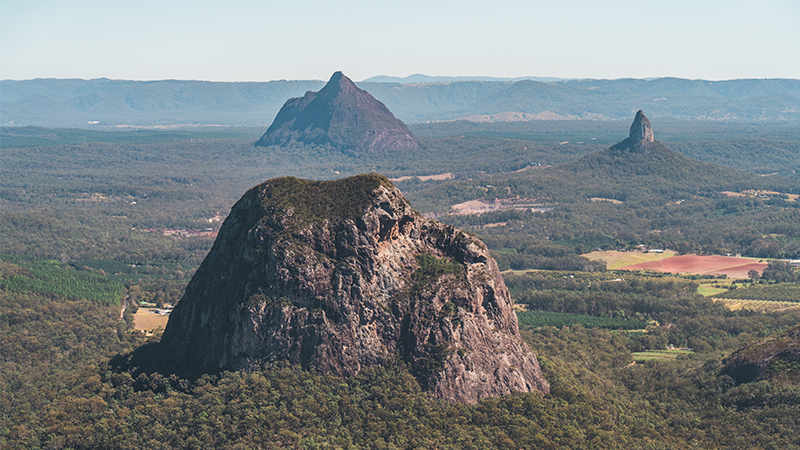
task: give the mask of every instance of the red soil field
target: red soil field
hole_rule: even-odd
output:
[[[760,273],[767,267],[767,263],[761,263],[754,259],[733,257],[693,255],[680,255],[657,261],[636,264],[624,267],[623,270],[651,270],[670,273],[709,275],[725,274],[730,278],[747,278],[749,270],[756,270]]]

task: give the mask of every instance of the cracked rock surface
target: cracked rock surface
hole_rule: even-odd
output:
[[[187,287],[186,293],[173,312],[160,344],[162,355],[175,365],[198,373],[254,368],[266,363],[285,361],[311,369],[349,377],[363,368],[395,358],[403,360],[427,392],[450,401],[473,403],[484,397],[534,391],[549,392],[549,385],[542,375],[537,359],[521,338],[511,299],[494,260],[483,243],[455,228],[418,215],[388,179],[374,173],[335,181],[310,181],[287,177],[270,180],[249,190],[233,207],[212,249]]]

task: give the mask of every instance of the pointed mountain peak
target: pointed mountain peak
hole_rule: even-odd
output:
[[[629,140],[635,143],[640,141],[653,142],[654,140],[654,136],[650,122],[641,109],[636,114],[636,115],[630,130]]]
[[[339,92],[351,91],[359,89],[355,85],[353,81],[342,73],[341,71],[336,71],[331,77],[329,81],[323,89],[324,90],[327,88],[338,88]]]
[[[328,84],[339,84],[346,83],[353,84],[352,80],[351,80],[340,71],[336,71],[338,72],[334,72],[329,80]]]
[[[304,97],[289,99],[284,105],[267,131],[255,145],[260,146],[290,146],[296,144],[330,146],[346,151],[368,152],[419,150],[419,143],[404,124],[393,116],[386,106],[367,92],[359,88],[341,72],[337,71],[331,77],[328,83],[318,92],[307,92]]]

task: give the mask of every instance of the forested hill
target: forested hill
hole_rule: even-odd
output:
[[[756,176],[715,164],[700,161],[683,155],[672,150],[662,143],[655,140],[645,152],[619,146],[615,146],[603,151],[587,155],[556,170],[564,178],[579,178],[584,185],[595,187],[604,186],[607,191],[597,191],[596,195],[605,192],[605,196],[619,200],[632,200],[647,192],[655,191],[661,202],[679,200],[689,195],[703,195],[724,190],[741,190],[760,183]]]
[[[519,233],[534,239],[571,244],[596,243],[608,238],[617,242],[642,243],[655,247],[679,249],[682,253],[699,252],[717,254],[731,252],[760,257],[796,258],[800,253],[800,208],[795,196],[800,193],[800,186],[796,179],[778,176],[764,177],[701,161],[679,154],[655,139],[649,123],[640,110],[626,139],[604,150],[588,154],[575,161],[552,167],[533,166],[523,170],[480,178],[459,178],[435,184],[409,183],[399,185],[419,210],[441,214],[457,213],[457,206],[476,201],[499,206],[495,211],[473,216],[453,215],[441,219],[461,227],[477,227],[482,235]],[[536,212],[523,205],[534,201],[551,210]],[[512,247],[513,243],[505,243],[501,248]]]
[[[478,121],[497,121],[543,119],[626,119],[639,108],[647,110],[651,117],[711,120],[800,121],[800,80],[785,79],[711,81],[671,78],[649,79],[537,81],[462,81],[410,84],[363,82],[356,84],[387,106],[397,118],[407,123],[467,118]],[[0,125],[56,127],[97,127],[121,125],[146,126],[184,125],[269,126],[285,100],[322,88],[324,81],[217,82],[174,80],[150,81],[53,79],[0,80]]]

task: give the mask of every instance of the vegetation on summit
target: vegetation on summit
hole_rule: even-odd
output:
[[[346,180],[324,181],[313,181],[287,177],[271,180],[258,186],[264,206],[268,208],[275,206],[293,211],[292,217],[305,221],[320,222],[335,216],[345,219],[354,219],[361,216],[366,208],[371,204],[373,198],[372,194],[380,185],[391,185],[390,181],[384,176],[375,173],[353,177]]]

